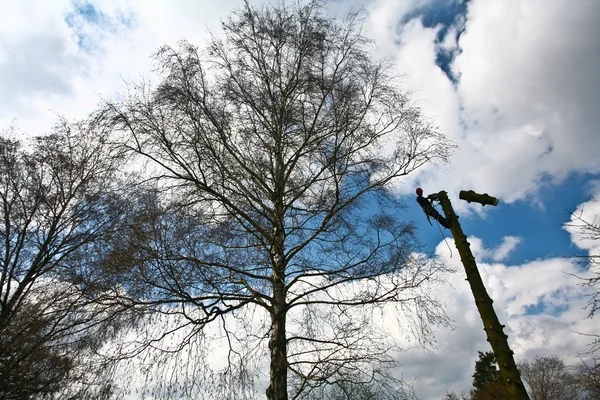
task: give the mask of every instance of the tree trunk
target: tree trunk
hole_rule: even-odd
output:
[[[476,305],[483,323],[487,338],[492,348],[500,369],[504,384],[511,400],[530,400],[522,382],[513,357],[513,352],[508,345],[507,336],[503,331],[504,325],[501,325],[492,305],[493,301],[489,296],[478,270],[475,259],[470,250],[470,245],[458,221],[458,217],[455,213],[445,191],[440,191],[437,196],[450,225],[450,229],[465,269],[466,275],[474,297]]]
[[[273,293],[271,315],[271,329],[269,342],[270,358],[270,383],[266,393],[268,400],[288,400],[287,385],[287,350],[286,327],[286,316],[287,312],[285,278],[286,269],[285,254],[285,243],[283,217],[283,199],[280,195],[275,204],[273,217],[275,224],[273,231],[271,254],[273,272],[272,277]],[[283,193],[283,179],[280,179],[276,189],[276,193]]]
[[[287,387],[287,350],[286,327],[286,315],[285,292],[283,280],[275,278],[273,285],[274,290],[273,297],[273,309],[271,313],[271,330],[269,343],[270,355],[270,383],[266,393],[269,400],[288,400]]]

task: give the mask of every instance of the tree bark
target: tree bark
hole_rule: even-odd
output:
[[[287,353],[286,320],[287,308],[286,299],[285,276],[285,269],[283,237],[281,226],[274,229],[274,245],[272,249],[273,265],[273,274],[272,279],[273,291],[271,313],[271,329],[269,342],[270,358],[270,383],[266,393],[269,400],[288,400],[287,385]]]
[[[284,205],[283,196],[285,185],[281,140],[277,140],[276,149],[276,156],[275,175],[277,179],[274,190],[273,229],[271,246],[272,280],[273,291],[271,313],[271,329],[269,342],[270,358],[270,383],[266,393],[268,400],[288,400],[287,383],[287,373],[288,369],[287,358],[286,318],[287,312],[285,279],[286,275],[284,220]]]
[[[270,383],[266,393],[269,400],[288,400],[287,385],[287,350],[286,327],[286,318],[285,289],[283,281],[274,276],[273,289],[274,289],[273,298],[273,306],[271,314],[271,330],[269,343],[270,355]]]

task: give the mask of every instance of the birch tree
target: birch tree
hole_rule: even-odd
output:
[[[420,112],[401,89],[388,60],[375,60],[357,14],[341,20],[328,17],[321,1],[257,7],[246,4],[222,23],[223,36],[215,36],[203,51],[183,40],[177,48],[163,47],[156,54],[158,81],[132,86],[122,101],[108,103],[97,117],[125,138],[123,145],[143,164],[158,193],[151,206],[141,206],[140,210],[158,210],[142,218],[107,258],[119,272],[126,292],[114,297],[122,304],[157,313],[179,316],[183,324],[200,336],[212,323],[224,328],[234,362],[225,370],[231,372],[248,358],[235,349],[236,331],[226,329],[229,321],[249,320],[249,310],[258,310],[265,316],[245,325],[248,333],[241,342],[253,337],[266,352],[268,363],[268,400],[299,398],[352,376],[356,383],[372,384],[385,366],[394,362],[393,341],[381,328],[390,315],[403,319],[406,336],[428,341],[431,324],[446,322],[439,306],[429,295],[429,285],[443,268],[420,255],[412,224],[402,218],[403,207],[392,189],[402,178],[426,164],[446,161],[452,145]],[[161,335],[140,345],[140,349],[157,343]]]

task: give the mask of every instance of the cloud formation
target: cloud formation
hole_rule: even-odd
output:
[[[594,256],[600,255],[600,232],[596,232],[596,234],[592,234],[584,228],[589,224],[597,226],[600,226],[600,180],[592,183],[592,198],[588,201],[581,203],[573,213],[568,223],[564,227],[567,232],[571,235],[572,242],[579,248],[586,251],[587,255]]]
[[[453,196],[461,189],[472,189],[501,197],[504,202],[538,198],[540,188],[561,181],[574,172],[600,173],[599,138],[600,66],[600,1],[570,2],[563,0],[470,0],[465,12],[448,25],[428,26],[418,11],[442,5],[440,0],[374,0],[367,3],[331,1],[329,8],[335,13],[363,6],[367,14],[365,29],[376,41],[375,54],[390,56],[406,90],[413,91],[413,99],[459,147],[448,166],[442,169],[426,168],[404,181],[398,192],[412,194],[412,187],[423,186],[427,192],[445,189]],[[0,30],[0,127],[6,127],[15,117],[22,132],[33,135],[45,132],[59,114],[77,118],[93,110],[102,97],[111,97],[124,90],[124,82],[152,75],[150,55],[162,44],[174,45],[181,37],[202,46],[209,37],[208,29],[218,32],[218,22],[242,1],[182,0],[174,3],[155,0],[104,1],[24,0],[1,3]],[[585,275],[580,266],[564,258],[547,258],[517,265],[502,264],[516,247],[529,245],[517,236],[507,236],[497,248],[486,248],[483,239],[470,238],[482,274],[518,359],[532,358],[535,354],[556,354],[568,362],[575,362],[575,353],[585,350],[588,339],[574,332],[593,332],[598,321],[586,319],[584,292],[572,274]],[[468,390],[478,350],[489,350],[487,342],[456,252],[451,259],[445,243],[439,243],[435,254],[458,269],[437,294],[454,320],[455,329],[438,329],[436,351],[413,349],[400,355],[403,377],[414,384],[423,399],[439,399],[447,389]],[[581,205],[581,217],[589,221],[600,214],[600,190],[594,190],[591,200]],[[575,245],[586,252],[600,252],[599,243],[582,237],[575,228],[567,228]],[[441,52],[449,58],[444,66],[438,63]],[[454,201],[459,212],[470,206]]]
[[[564,1],[490,1],[474,0],[467,3],[467,14],[452,26],[424,27],[420,14],[397,29],[379,29],[377,38],[385,43],[399,43],[399,46],[386,46],[397,64],[398,70],[406,73],[405,86],[415,91],[414,96],[423,108],[459,146],[448,171],[424,171],[414,178],[423,186],[447,188],[448,192],[466,188],[492,193],[509,202],[535,196],[541,186],[559,182],[572,172],[600,172],[600,160],[597,156],[600,140],[597,127],[600,121],[596,108],[600,98],[600,75],[596,72],[600,60],[600,28],[594,17],[600,13],[600,4],[595,2],[580,2],[576,4]],[[401,20],[406,17],[406,9],[392,8],[383,0],[373,4],[372,18],[381,20],[372,23],[386,28],[390,19]],[[449,65],[454,82],[444,73],[441,65],[435,63],[437,55],[444,51],[454,56]],[[439,34],[443,28],[451,32],[440,43]],[[438,2],[424,2],[435,6]]]
[[[536,196],[540,187],[561,181],[573,171],[600,173],[600,160],[596,155],[600,140],[597,130],[600,120],[596,109],[600,99],[600,76],[596,70],[600,60],[600,28],[594,17],[600,13],[600,3],[532,0],[525,3],[518,1],[468,1],[465,15],[459,15],[450,24],[425,27],[422,11],[444,6],[443,2],[431,0],[376,0],[366,4],[333,2],[328,6],[335,15],[363,6],[367,14],[365,29],[376,40],[376,54],[392,57],[398,74],[405,74],[402,85],[413,93],[413,99],[459,147],[449,166],[441,169],[427,168],[409,178],[398,190],[402,193],[417,184],[435,190],[444,188],[452,194],[465,187],[496,195],[508,202]],[[237,0],[219,2],[186,0],[168,4],[157,1],[60,1],[51,3],[28,0],[3,4],[0,50],[0,124],[6,127],[14,117],[25,132],[46,130],[59,113],[76,118],[92,110],[102,97],[111,97],[124,90],[124,81],[135,81],[151,74],[151,54],[162,44],[174,45],[183,37],[201,46],[210,36],[209,31],[218,32],[220,20],[242,2]],[[439,63],[441,53],[448,59],[444,66]]]

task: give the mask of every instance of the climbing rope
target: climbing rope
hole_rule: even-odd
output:
[[[452,258],[452,254],[453,255],[451,247],[447,241],[447,239],[444,234],[438,221],[436,219],[436,223],[441,234],[443,238],[443,239],[447,246],[450,252],[450,258]]]
[[[436,220],[436,223],[441,235],[442,235],[443,239],[447,246],[449,250],[450,254],[450,258],[452,258],[452,254],[453,255],[451,247],[447,241],[447,239],[444,234],[441,228],[439,221]],[[437,206],[432,203],[432,207],[436,207]],[[438,202],[439,205],[439,199],[437,202]]]

